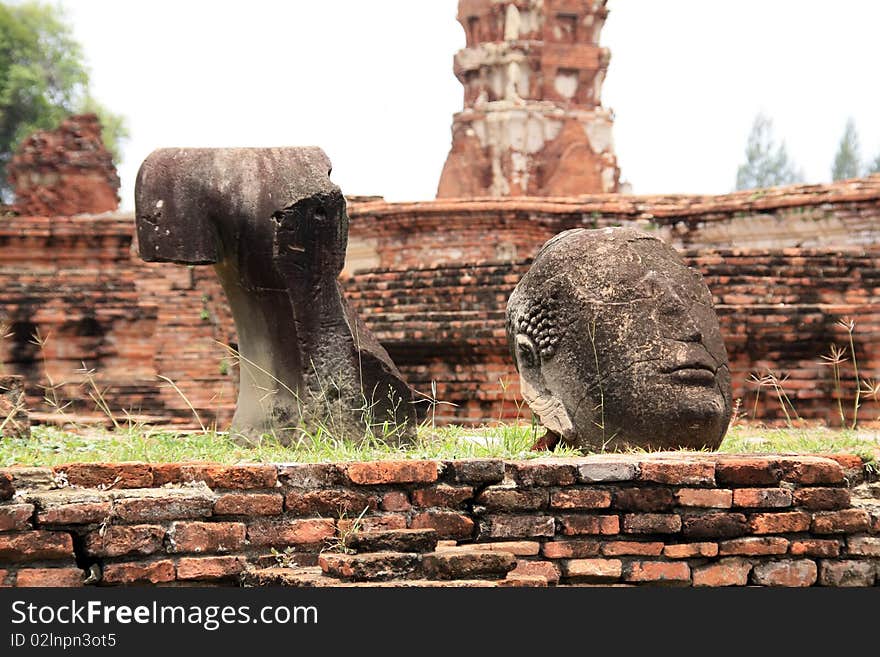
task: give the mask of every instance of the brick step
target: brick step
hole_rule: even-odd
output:
[[[432,529],[399,529],[397,530],[377,530],[352,532],[345,537],[344,542],[345,547],[354,550],[358,553],[387,552],[422,553],[431,552],[436,549],[438,538],[436,530]]]
[[[366,581],[373,582],[413,576],[419,567],[420,555],[416,553],[390,552],[373,552],[375,553],[356,554],[324,553],[319,556],[318,563],[324,573],[337,578],[358,581]]]
[[[538,577],[512,576],[510,578],[497,580],[475,579],[443,580],[413,579],[401,579],[372,582],[348,582],[324,575],[320,567],[294,568],[273,567],[264,569],[246,571],[241,577],[241,584],[246,587],[254,587],[271,586],[301,588],[326,587],[336,587],[351,588],[355,587],[404,588],[477,588],[500,587],[547,587],[546,578]]]
[[[516,557],[512,554],[507,552],[476,549],[470,548],[447,548],[443,550],[422,555],[422,571],[427,578],[445,580],[480,577],[503,577],[516,566]]]

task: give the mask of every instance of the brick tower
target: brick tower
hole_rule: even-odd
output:
[[[454,73],[464,86],[464,110],[454,115],[451,148],[440,179],[437,197],[516,196],[565,196],[619,191],[619,172],[613,148],[611,112],[601,107],[600,92],[611,54],[599,45],[599,36],[608,12],[605,0],[459,0],[458,20],[466,31],[466,46],[454,56]]]

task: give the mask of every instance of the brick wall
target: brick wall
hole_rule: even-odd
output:
[[[834,250],[812,249],[692,249],[684,252],[685,260],[702,271],[713,294],[731,364],[734,397],[743,399],[743,412],[753,412],[757,386],[749,381],[752,374],[762,376],[769,370],[784,381],[783,386],[801,417],[839,423],[832,371],[821,359],[831,344],[848,345],[847,331],[836,322],[845,316],[855,321],[854,339],[862,378],[880,377],[880,305],[880,253],[852,248]],[[529,261],[364,272],[348,280],[348,294],[406,376],[419,390],[428,391],[435,380],[439,399],[456,404],[436,407],[438,419],[474,422],[530,416],[528,409],[518,408],[518,378],[508,353],[504,325],[504,313],[508,296],[529,265]],[[784,413],[777,397],[764,387],[756,416],[765,419],[783,419]],[[841,394],[849,415],[855,390],[850,362],[842,364]],[[876,419],[880,406],[869,400],[862,411],[862,419]]]
[[[412,383],[425,394],[436,381],[438,399],[458,404],[437,406],[436,419],[477,422],[531,416],[518,402],[518,380],[505,347],[503,316],[507,297],[525,270],[528,258],[545,239],[568,226],[624,223],[655,227],[680,244],[688,236],[687,258],[704,272],[716,301],[733,368],[735,396],[743,399],[744,411],[753,411],[755,389],[747,380],[769,368],[782,377],[799,413],[808,418],[838,421],[830,368],[818,364],[832,341],[843,345],[847,335],[835,322],[844,315],[856,320],[857,351],[864,377],[880,378],[878,357],[877,258],[874,251],[858,244],[875,241],[880,177],[834,184],[794,187],[714,197],[592,197],[561,199],[479,200],[389,204],[371,199],[351,202],[353,258],[349,260],[349,272],[358,261],[385,268],[362,271],[346,280],[347,292]],[[98,383],[114,411],[127,410],[142,418],[196,424],[186,401],[158,376],[176,381],[205,423],[229,421],[236,396],[237,371],[217,342],[235,344],[234,328],[225,299],[211,268],[143,263],[132,250],[133,218],[124,214],[68,217],[5,217],[0,225],[0,321],[7,327],[0,345],[0,360],[6,373],[26,375],[29,403],[39,421],[54,409],[44,399],[51,384],[60,405],[72,401],[66,412],[98,416],[77,368],[95,369]],[[722,227],[727,240],[751,232],[752,220],[790,228],[789,243],[797,241],[797,226],[810,227],[814,240],[848,242],[850,246],[729,248],[699,237]],[[781,419],[781,405],[765,398],[758,405],[758,418]],[[867,400],[862,419],[877,417],[873,401]],[[30,343],[35,331],[48,340],[42,349]],[[855,386],[845,377],[843,395],[850,402]]]
[[[370,202],[351,204],[350,252],[352,256],[345,269],[354,274],[361,268],[399,268],[531,258],[542,243],[557,233],[570,228],[627,225],[658,230],[662,237],[679,248],[691,247],[754,248],[872,246],[878,242],[878,222],[880,218],[880,175],[830,184],[790,186],[709,196],[689,195],[639,196],[614,194],[549,198],[483,199],[441,199],[433,202],[403,203]]]
[[[257,582],[315,586],[344,583],[324,577],[314,565],[364,510],[360,531],[431,529],[445,544],[484,546],[516,556],[516,568],[506,577],[526,577],[533,584],[627,583],[634,584],[805,586],[870,586],[880,580],[880,510],[875,483],[866,483],[862,461],[856,456],[738,456],[698,454],[606,455],[570,459],[421,461],[227,466],[208,464],[68,464],[55,468],[0,468],[0,584],[16,586],[81,585],[88,574],[90,583],[104,585],[198,583],[237,584],[242,576]],[[269,578],[253,577],[260,569],[277,565],[273,550],[287,554],[286,569],[268,568]]]
[[[0,320],[6,328],[0,341],[0,359],[4,372],[26,376],[29,405],[38,415],[56,410],[43,397],[57,398],[58,405],[74,402],[64,412],[87,416],[96,414],[81,368],[94,369],[97,384],[115,411],[130,410],[135,416],[191,423],[196,421],[183,398],[159,378],[161,374],[176,382],[205,422],[230,420],[235,398],[235,369],[221,366],[224,350],[213,341],[232,343],[235,338],[227,303],[211,268],[192,268],[143,263],[132,251],[133,220],[130,216],[6,217],[0,224]],[[36,331],[46,343],[41,348],[33,342]]]

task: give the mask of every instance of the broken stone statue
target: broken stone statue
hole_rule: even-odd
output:
[[[364,437],[367,430],[392,443],[408,442],[415,434],[415,417],[411,390],[385,351],[347,303],[336,280],[344,264],[349,222],[341,190],[330,181],[331,162],[320,148],[311,147],[282,148],[160,149],[147,156],[138,173],[135,192],[138,245],[142,259],[193,265],[213,264],[231,307],[238,336],[239,393],[231,430],[252,438],[272,432],[286,442],[302,435],[297,426],[313,434],[318,428],[335,436]]]
[[[507,333],[511,352],[520,375],[521,393],[549,433],[535,447],[550,447],[560,440],[570,446],[592,450],[705,448],[717,449],[727,429],[731,413],[730,377],[727,356],[710,293],[699,272],[687,267],[675,250],[655,236],[630,228],[576,229],[560,233],[542,246],[531,267],[510,296],[507,308]]]

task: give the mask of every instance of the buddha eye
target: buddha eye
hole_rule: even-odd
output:
[[[540,359],[536,347],[529,336],[522,334],[516,335],[516,347],[517,359],[520,369],[532,369],[540,366]]]

